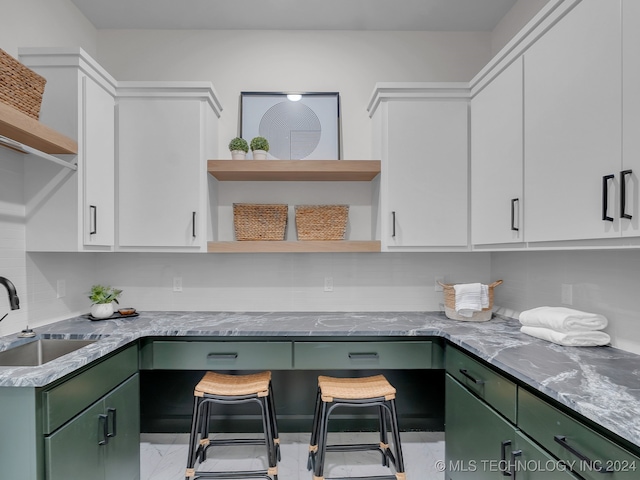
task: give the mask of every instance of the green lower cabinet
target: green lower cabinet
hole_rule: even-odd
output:
[[[450,480],[498,480],[508,476],[512,480],[577,480],[574,476],[556,462],[541,449],[516,430],[515,426],[508,421],[448,374],[446,384],[445,433],[446,437],[445,456],[446,478]]]
[[[139,454],[139,376],[136,374],[118,387],[53,433],[45,438],[46,476],[47,480],[67,480],[73,478],[81,478],[85,480],[138,480],[140,475]]]

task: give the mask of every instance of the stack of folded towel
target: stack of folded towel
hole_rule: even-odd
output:
[[[488,286],[480,283],[470,283],[468,284],[458,284],[454,285],[455,293],[455,309],[458,314],[464,317],[472,317],[474,313],[489,307],[489,297]]]
[[[522,325],[521,332],[542,339],[558,344],[568,346],[599,346],[609,344],[610,336],[601,330],[607,326],[608,322],[607,318],[601,315],[585,312],[564,307],[539,307],[521,312],[519,319]]]

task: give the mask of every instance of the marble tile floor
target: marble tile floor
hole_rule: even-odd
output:
[[[188,434],[142,434],[141,439],[141,480],[183,480],[186,465]],[[444,432],[403,432],[401,436],[407,480],[444,480],[444,473],[438,470],[439,462],[444,460]],[[332,452],[327,455],[325,478],[390,474],[388,469],[380,465],[380,454],[376,452]],[[279,465],[279,480],[312,480],[312,473],[306,470],[309,438],[309,433],[281,433],[281,461]],[[233,447],[221,447],[198,469],[229,470],[242,470],[266,468],[264,446],[235,446]],[[377,433],[331,433],[329,443],[354,443],[377,442]]]

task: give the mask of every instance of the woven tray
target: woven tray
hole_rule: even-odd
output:
[[[4,50],[0,49],[0,102],[7,104],[19,110],[32,118],[39,119],[40,109],[46,81],[46,79],[33,71],[5,52]]]
[[[489,306],[481,311],[472,313],[474,314],[470,317],[466,317],[457,313],[455,307],[455,289],[453,284],[445,284],[438,282],[443,288],[443,291],[445,303],[445,313],[448,318],[456,320],[481,322],[490,320],[492,317],[492,313],[494,297],[494,288],[504,282],[501,279],[488,285],[489,302]]]
[[[243,241],[272,240],[276,241],[280,240],[284,240],[287,222],[288,212],[288,205],[284,204],[245,204],[233,203],[234,225],[236,240]]]
[[[295,220],[298,240],[343,240],[345,236],[349,206],[347,205],[299,205],[295,207]]]

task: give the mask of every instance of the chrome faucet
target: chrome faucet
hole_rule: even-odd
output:
[[[11,281],[4,277],[0,277],[0,284],[4,285],[8,292],[9,299],[11,310],[19,309],[19,299],[14,285]],[[7,315],[6,313],[0,320],[0,321],[4,319]]]

